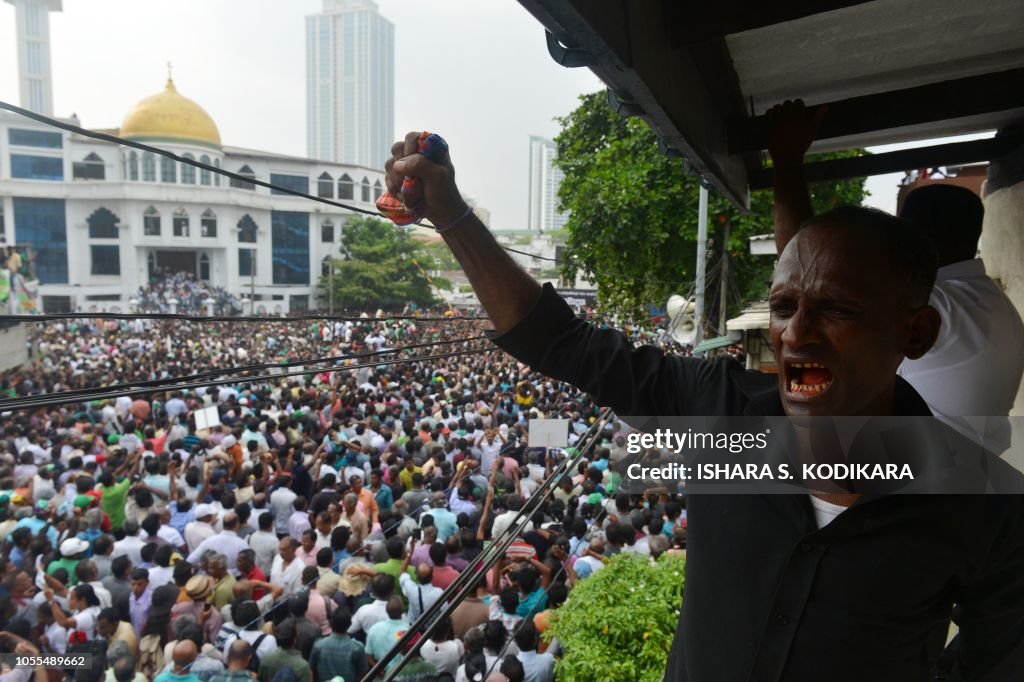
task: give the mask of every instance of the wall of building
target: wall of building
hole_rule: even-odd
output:
[[[256,249],[256,310],[263,306],[269,312],[289,312],[292,297],[306,297],[309,307],[319,306],[317,284],[325,257],[338,257],[343,226],[355,213],[259,187],[251,190],[231,187],[228,179],[221,176],[219,184],[202,185],[200,171],[196,168],[194,185],[182,183],[182,166],[177,164],[175,182],[163,182],[159,157],[156,182],[142,181],[141,163],[135,181],[128,170],[129,150],[110,143],[99,142],[76,135],[62,134],[60,148],[11,146],[8,129],[48,131],[52,129],[0,111],[0,203],[6,240],[10,243],[24,241],[25,229],[19,232],[15,199],[43,199],[62,204],[67,247],[58,254],[67,267],[67,282],[41,280],[40,296],[69,298],[72,309],[126,310],[128,301],[149,278],[147,255],[158,250],[189,251],[210,259],[210,285],[219,286],[239,297],[252,293],[252,279],[239,271],[239,248]],[[331,200],[369,208],[384,187],[382,170],[227,147],[216,150],[199,145],[167,142],[156,145],[198,159],[205,154],[225,169],[236,172],[246,165],[259,180],[270,181],[272,173],[307,177],[306,192],[317,197],[319,175],[329,173],[332,184]],[[308,217],[309,281],[301,284],[275,284],[273,274],[274,252],[272,217],[274,211],[300,212]],[[63,178],[55,180],[12,177],[11,157],[16,153],[59,159]],[[92,246],[118,246],[120,274],[93,274]],[[101,207],[117,216],[117,235],[109,238],[90,237],[89,218]],[[93,153],[103,163],[104,179],[75,180],[72,166]],[[239,242],[237,226],[247,214],[258,227],[256,243]],[[144,234],[144,213],[152,207],[162,218],[159,236]],[[173,216],[182,209],[189,217],[189,236],[174,236]],[[202,236],[201,223],[205,211],[211,211],[217,222],[216,236]],[[341,199],[337,183],[345,174],[353,181],[353,199]],[[322,241],[323,222],[332,222],[331,241]]]
[[[29,357],[27,342],[27,324],[18,324],[10,326],[0,326],[0,373],[20,366],[28,361]]]
[[[996,190],[984,198],[985,209],[985,220],[980,244],[981,256],[984,260],[988,274],[1000,284],[1019,312],[1024,313],[1024,173],[1015,178],[1016,184]],[[1022,383],[1011,415],[1024,416],[1024,383]],[[1024,156],[1024,148],[1016,153]]]

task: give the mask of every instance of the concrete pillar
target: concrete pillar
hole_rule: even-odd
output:
[[[984,199],[985,216],[980,245],[981,256],[984,260],[987,273],[1001,286],[1018,311],[1024,316],[1024,145],[999,160],[993,161],[990,165]],[[1011,415],[1024,417],[1024,383],[1019,389]]]

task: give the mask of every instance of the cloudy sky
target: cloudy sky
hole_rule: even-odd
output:
[[[170,60],[179,92],[201,104],[215,119],[225,144],[305,156],[305,69],[304,16],[319,11],[321,0],[63,0],[63,12],[51,14],[55,112],[59,117],[76,113],[85,127],[116,127],[135,102],[162,89]],[[514,0],[378,0],[381,13],[396,25],[396,133],[427,129],[441,133],[451,144],[462,190],[491,211],[493,229],[524,229],[527,211],[528,135],[552,137],[559,131],[554,118],[571,112],[579,95],[604,87],[588,70],[559,68],[547,54],[542,26]],[[18,102],[13,6],[0,2],[0,100]],[[897,175],[869,179],[870,203],[890,211],[894,209]]]
[[[162,89],[170,60],[178,90],[204,107],[216,121],[225,144],[305,156],[305,16],[320,11],[321,0],[63,0],[63,12],[51,14],[55,115],[77,114],[85,127],[116,127],[135,102]],[[380,12],[396,26],[396,133],[427,129],[441,133],[450,142],[462,189],[492,211],[492,226],[500,230],[525,228],[527,195],[528,135],[554,136],[559,130],[553,119],[571,112],[580,94],[601,89],[600,81],[587,70],[559,68],[548,56],[542,27],[515,0],[379,0]],[[0,2],[0,100],[18,103],[13,6]]]

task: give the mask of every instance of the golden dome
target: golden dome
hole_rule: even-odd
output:
[[[204,143],[220,147],[221,142],[218,128],[207,112],[196,103],[178,93],[172,80],[168,78],[165,91],[139,101],[124,118],[120,131],[121,137],[146,140],[168,139]]]

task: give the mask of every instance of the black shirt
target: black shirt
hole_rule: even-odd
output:
[[[1017,495],[922,495],[864,496],[824,528],[818,529],[808,495],[731,495],[697,494],[687,498],[688,526],[685,599],[665,675],[666,682],[749,681],[907,682],[933,679],[1024,680],[1024,497]],[[540,373],[575,384],[621,415],[783,415],[776,376],[746,370],[732,359],[710,361],[667,356],[654,347],[634,348],[619,331],[597,328],[579,319],[548,285],[539,301],[521,324],[493,341]],[[952,671],[931,677],[943,649],[954,602],[960,605],[960,636]],[[930,415],[924,401],[907,383],[897,377],[897,414]]]

